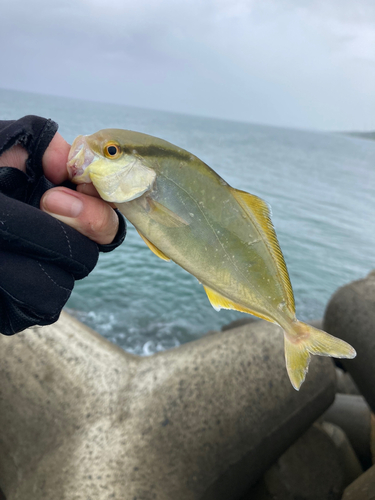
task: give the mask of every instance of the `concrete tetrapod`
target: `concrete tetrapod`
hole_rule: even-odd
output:
[[[345,489],[344,494],[341,500],[373,500],[375,497],[375,465],[370,468]]]
[[[319,425],[313,425],[289,447],[265,473],[261,481],[240,500],[341,500],[344,487],[344,470],[340,462],[339,452],[333,441]]]
[[[88,500],[152,500],[229,500],[239,498],[298,436],[302,434],[333,401],[335,389],[335,372],[332,361],[326,358],[314,357],[307,380],[298,393],[291,387],[285,368],[282,334],[275,325],[258,322],[225,332],[214,334],[171,350],[145,358],[130,355],[63,312],[58,323],[47,327],[30,329],[13,337],[0,336],[0,487],[8,500]]]
[[[341,428],[346,434],[365,470],[372,465],[371,447],[371,436],[373,432],[371,418],[371,411],[364,398],[361,396],[341,394],[337,394],[334,402],[323,416],[323,420],[334,424]]]
[[[324,330],[350,343],[357,351],[357,357],[351,361],[340,360],[344,366],[348,370],[361,393],[366,399],[373,412],[375,412],[375,373],[373,366],[375,355],[375,271],[373,271],[365,278],[348,284],[338,290],[332,297],[326,309],[324,320]]]

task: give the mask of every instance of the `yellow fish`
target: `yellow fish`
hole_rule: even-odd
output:
[[[89,136],[78,136],[72,145],[67,166],[71,179],[77,183],[93,183],[102,198],[113,203],[135,227],[150,249],[162,259],[174,261],[198,279],[203,285],[210,301],[215,309],[233,309],[251,314],[277,324],[284,329],[286,366],[293,387],[298,390],[305,379],[311,354],[344,358],[354,358],[356,351],[347,343],[296,319],[294,297],[288,273],[271,220],[267,204],[256,196],[233,188],[196,156],[163,140],[140,133],[118,129],[106,129]]]

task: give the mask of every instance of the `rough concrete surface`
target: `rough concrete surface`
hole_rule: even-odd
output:
[[[343,496],[341,500],[375,500],[375,465],[370,468],[355,481],[346,488]]]
[[[364,468],[368,468],[372,464],[371,449],[371,411],[364,398],[359,395],[336,394],[335,401],[326,412],[322,415],[323,420],[335,424],[345,432]]]
[[[47,327],[30,329],[13,337],[0,337],[0,486],[8,500],[97,500],[118,499],[125,500],[224,500],[238,499],[260,476],[324,411],[333,401],[335,390],[335,369],[330,359],[313,357],[308,378],[298,393],[292,388],[286,373],[281,331],[275,325],[258,322],[225,332],[221,332],[144,359],[126,353],[63,312],[58,323]]]
[[[340,427],[328,422],[322,422],[321,427],[333,441],[338,451],[339,462],[344,473],[344,487],[350,484],[362,474],[363,470],[359,460],[345,432]]]
[[[375,371],[373,367],[375,356],[375,270],[365,278],[351,283],[339,289],[332,297],[326,309],[323,326],[326,331],[349,342],[357,350],[357,357],[352,360],[340,360],[345,368],[349,371],[356,385],[367,401],[371,408],[375,412]]]
[[[271,497],[281,500],[340,500],[344,489],[344,471],[340,462],[339,452],[330,437],[315,424],[309,428],[277,461],[265,474],[264,479]]]

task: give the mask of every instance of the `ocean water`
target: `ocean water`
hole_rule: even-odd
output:
[[[14,119],[30,113],[52,118],[59,123],[61,134],[70,142],[79,134],[90,134],[102,128],[115,127],[135,130],[160,137],[192,152],[213,168],[232,186],[255,194],[266,200],[272,207],[272,218],[289,271],[296,299],[297,316],[304,321],[322,317],[327,302],[336,289],[348,282],[362,277],[375,267],[375,141],[337,134],[287,129],[169,113],[122,106],[17,92],[0,89],[0,119]],[[144,244],[132,226],[128,223],[128,234],[124,244],[114,252],[101,255],[97,267],[89,277],[77,283],[67,306],[68,311],[109,339],[130,352],[146,355],[198,338],[210,330],[220,329],[223,325],[245,315],[232,311],[215,311],[209,303],[199,282],[176,265],[158,259]]]

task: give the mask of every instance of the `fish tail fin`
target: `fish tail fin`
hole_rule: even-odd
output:
[[[330,356],[337,358],[353,358],[357,355],[353,347],[344,341],[333,336],[323,331],[313,327],[305,323],[297,321],[293,321],[288,329],[285,333],[285,354],[287,371],[291,382],[294,388],[298,391],[304,380],[307,373],[311,355]]]

